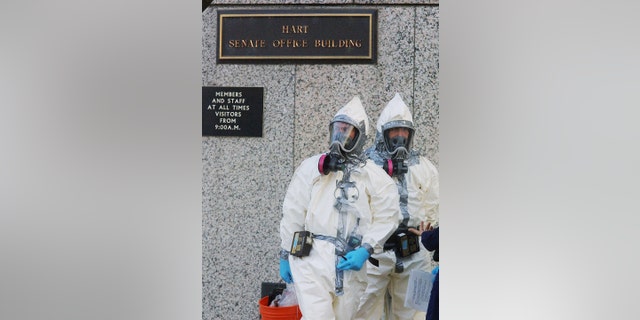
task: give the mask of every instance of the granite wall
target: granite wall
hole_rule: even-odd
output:
[[[202,223],[203,319],[217,319],[234,320],[259,319],[258,303],[262,282],[278,282],[279,223],[283,198],[294,168],[306,157],[325,151],[327,144],[327,126],[336,111],[355,95],[359,95],[369,116],[373,133],[379,112],[397,91],[412,110],[417,133],[415,144],[438,166],[439,113],[438,90],[439,49],[438,45],[439,13],[438,1],[299,1],[217,1],[202,12],[202,85],[226,87],[264,87],[263,136],[259,138],[239,137],[202,137]],[[323,8],[362,8],[378,10],[378,47],[377,64],[216,64],[216,17],[218,9],[293,9],[318,8],[317,4],[324,4]]]

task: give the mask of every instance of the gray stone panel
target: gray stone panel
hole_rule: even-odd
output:
[[[439,77],[439,44],[438,40],[439,28],[439,7],[435,6],[417,7],[415,34],[416,32],[416,61],[421,61],[415,65],[415,95],[416,99],[413,110],[414,121],[417,128],[415,143],[437,167],[439,163],[438,153],[439,139]]]
[[[216,10],[208,10],[203,13],[203,86],[248,87],[264,87],[264,102],[263,137],[202,137],[203,210],[203,319],[256,319],[258,315],[258,304],[261,281],[274,282],[279,280],[276,255],[279,245],[278,224],[281,214],[282,199],[293,170],[291,161],[293,152],[294,73],[295,65],[215,65],[215,54]]]

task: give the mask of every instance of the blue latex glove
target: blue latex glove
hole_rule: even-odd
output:
[[[344,257],[344,260],[340,261],[336,267],[340,270],[360,270],[370,255],[366,248],[362,247],[347,253]]]
[[[280,275],[283,280],[287,283],[292,283],[293,281],[289,262],[288,260],[280,259]]]

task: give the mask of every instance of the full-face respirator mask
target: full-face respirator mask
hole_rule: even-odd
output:
[[[383,165],[383,169],[391,176],[395,176],[407,173],[408,171],[408,167],[405,160],[408,158],[411,146],[414,130],[410,122],[406,121],[395,121],[386,124],[383,128],[384,145],[387,152],[390,156],[390,159],[386,159]]]
[[[346,122],[340,121],[333,121],[330,125],[329,129],[330,133],[330,141],[329,152],[322,155],[321,156],[318,163],[318,169],[321,174],[325,175],[335,171],[343,170],[345,169],[348,157],[359,147],[359,140],[361,139],[359,129],[355,126]]]

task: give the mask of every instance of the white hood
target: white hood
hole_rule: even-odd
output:
[[[399,93],[396,93],[393,99],[389,101],[381,113],[379,119],[378,119],[376,128],[379,133],[383,133],[383,126],[385,130],[386,129],[385,125],[391,123],[389,122],[400,123],[407,122],[408,127],[413,127],[413,122],[411,113],[409,109],[403,101]]]
[[[339,120],[350,123],[358,128],[362,132],[360,133],[369,136],[369,121],[365,110],[359,97],[355,95],[355,97],[338,111],[331,122]],[[348,117],[351,121],[345,121],[344,116]]]

